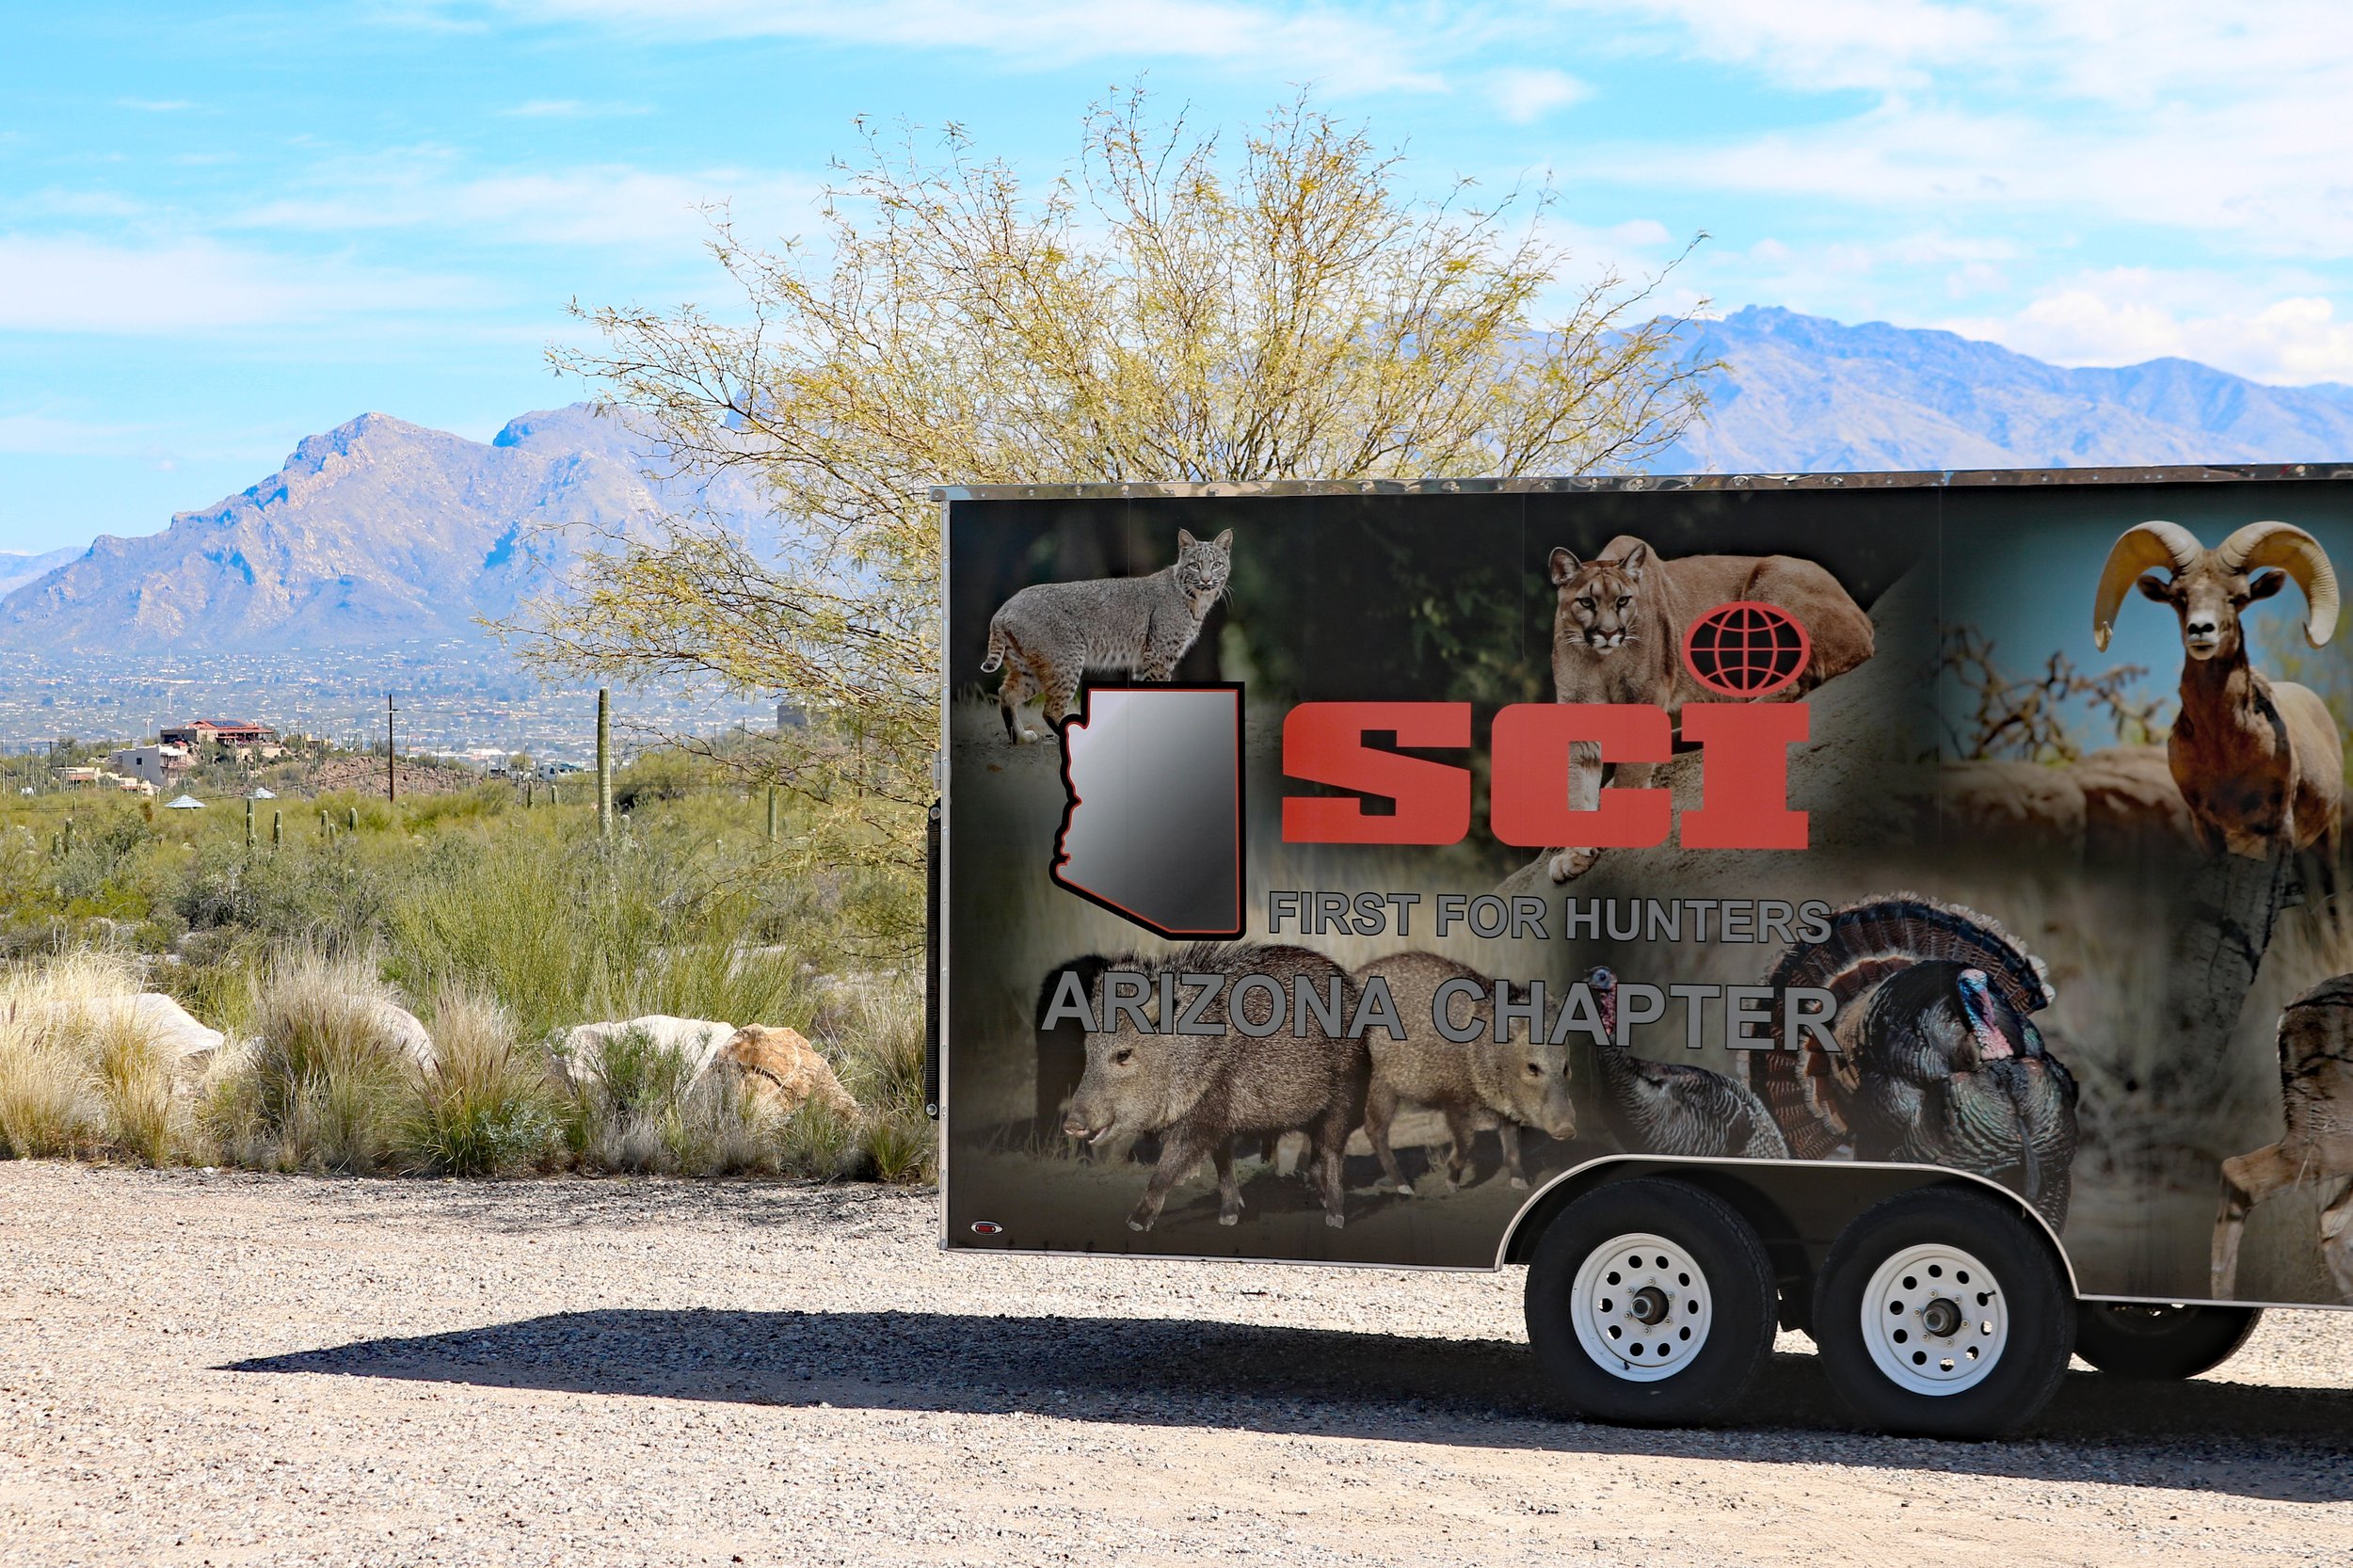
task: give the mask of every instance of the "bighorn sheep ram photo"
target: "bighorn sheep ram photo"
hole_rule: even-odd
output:
[[[2248,523],[2209,552],[2184,526],[2150,520],[2126,531],[2112,547],[2100,578],[2094,614],[2094,643],[2105,652],[2127,586],[2177,612],[2186,658],[2180,681],[2180,710],[2167,747],[2170,772],[2189,808],[2193,829],[2202,850],[2263,858],[2281,847],[2314,852],[2333,881],[2342,812],[2344,739],[2319,696],[2300,685],[2268,680],[2249,664],[2242,612],[2294,579],[2306,599],[2305,636],[2314,648],[2327,644],[2336,630],[2340,600],[2333,568],[2320,544],[2304,530],[2277,520]]]

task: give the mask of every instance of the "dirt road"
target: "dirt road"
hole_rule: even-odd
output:
[[[2340,1563],[2353,1557],[2353,1317],[2281,1313],[2223,1373],[2193,1384],[2140,1388],[2077,1372],[2034,1434],[1996,1446],[1892,1441],[1848,1432],[1805,1353],[1782,1354],[1732,1426],[1698,1432],[1634,1432],[1566,1421],[1546,1404],[1519,1338],[1516,1273],[1493,1276],[940,1256],[926,1195],[872,1190],[597,1180],[495,1186],[113,1171],[0,1163],[0,1563],[14,1564],[1007,1563],[1821,1564]]]

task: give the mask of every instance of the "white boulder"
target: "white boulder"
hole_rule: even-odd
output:
[[[420,1019],[405,1009],[381,998],[364,999],[369,1020],[383,1041],[408,1058],[422,1071],[430,1072],[437,1066],[438,1053],[427,1031]]]
[[[582,1087],[600,1080],[600,1048],[603,1043],[633,1031],[642,1032],[655,1047],[676,1053],[686,1065],[685,1081],[690,1084],[700,1078],[719,1051],[737,1032],[736,1026],[728,1022],[680,1017],[664,1015],[648,1015],[625,1020],[584,1023],[565,1032],[556,1044],[573,1083]]]

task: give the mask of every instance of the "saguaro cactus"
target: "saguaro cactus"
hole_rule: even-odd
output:
[[[596,746],[598,824],[600,837],[610,838],[613,826],[613,799],[610,731],[610,689],[601,687],[598,691],[596,717]]]

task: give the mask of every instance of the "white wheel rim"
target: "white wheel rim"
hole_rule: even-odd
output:
[[[1571,1289],[1571,1318],[1579,1345],[1596,1366],[1625,1382],[1659,1382],[1686,1368],[1705,1344],[1712,1320],[1712,1298],[1706,1277],[1686,1247],[1653,1233],[1630,1233],[1611,1239],[1590,1253],[1578,1270]]]
[[[1889,1380],[1909,1392],[1933,1397],[1953,1396],[1977,1384],[1994,1369],[2006,1347],[2009,1327],[2006,1299],[1993,1272],[1971,1255],[1948,1244],[1933,1243],[1908,1248],[1888,1257],[1872,1274],[1861,1304],[1861,1328],[1874,1363]]]

